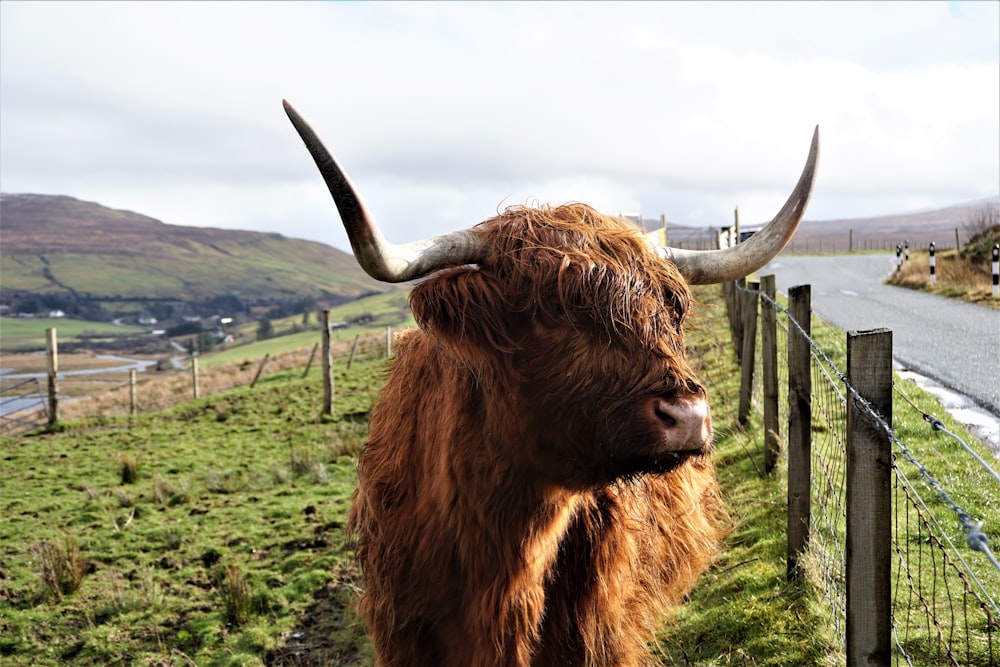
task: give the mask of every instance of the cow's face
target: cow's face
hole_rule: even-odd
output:
[[[476,376],[493,401],[505,403],[492,410],[483,434],[493,434],[510,449],[502,453],[560,484],[587,486],[642,473],[667,471],[710,448],[710,422],[704,392],[686,360],[681,328],[691,302],[688,286],[671,263],[661,259],[635,227],[619,219],[607,217],[582,204],[552,208],[514,208],[480,226],[491,251],[479,267],[444,271],[415,288],[411,302],[420,325]]]
[[[591,484],[650,471],[668,470],[711,446],[709,420],[703,392],[684,358],[681,326],[691,300],[685,284],[709,284],[735,280],[765,266],[793,236],[809,200],[818,156],[818,128],[814,134],[806,164],[793,192],[771,223],[744,243],[711,252],[662,248],[670,263],[663,262],[629,224],[599,215],[587,206],[515,210],[476,227],[405,244],[393,244],[385,238],[340,166],[308,125],[286,101],[285,110],[313,158],[338,209],[358,261],[373,278],[399,283],[440,272],[414,290],[412,304],[420,323],[456,359],[467,366],[491,397],[478,401],[485,440],[510,445],[509,458],[557,475],[565,483]],[[456,268],[471,264],[480,269]]]

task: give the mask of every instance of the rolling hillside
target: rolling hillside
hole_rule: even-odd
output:
[[[936,209],[888,215],[845,219],[818,220],[804,219],[798,229],[792,242],[786,247],[785,252],[847,252],[853,231],[854,250],[875,249],[891,250],[896,243],[908,240],[913,248],[926,248],[928,243],[935,242],[939,248],[954,247],[955,232],[957,228],[962,243],[968,242],[970,234],[969,223],[985,210],[992,210],[995,217],[1000,213],[1000,197],[991,197]],[[670,240],[680,247],[708,249],[714,238],[707,228],[668,224]],[[760,226],[768,221],[740,220],[743,229]],[[646,218],[643,222],[646,229],[656,229],[660,222]]]
[[[171,225],[133,212],[118,210],[64,196],[5,194],[0,195],[0,290],[6,300],[14,293],[59,294],[73,299],[117,303],[133,301],[173,301],[197,303],[235,294],[243,301],[276,302],[321,298],[338,302],[376,291],[387,291],[391,287],[368,278],[351,255],[319,243],[264,233]]]

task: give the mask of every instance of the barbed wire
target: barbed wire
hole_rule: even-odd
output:
[[[921,413],[923,420],[929,423],[933,430],[942,432],[948,435],[960,443],[965,450],[976,459],[984,469],[1000,484],[1000,475],[983,459],[960,437],[946,428],[943,422],[939,419],[923,411],[911,400],[906,395],[906,394],[893,383],[893,389],[900,397],[914,409]]]
[[[857,390],[818,344],[784,306],[759,290],[751,290],[736,283],[736,290],[747,293],[756,294],[785,314],[790,322],[809,344],[813,351],[830,369],[839,380],[844,383],[845,390],[853,397],[859,408],[869,416],[887,435],[898,448],[903,458],[913,465],[931,488],[937,493],[942,502],[955,513],[966,535],[966,545],[971,549],[984,554],[995,568],[1000,572],[1000,563],[990,549],[987,536],[982,529],[984,522],[974,520],[971,515],[948,494],[940,483],[926,467],[898,437],[891,426]]]

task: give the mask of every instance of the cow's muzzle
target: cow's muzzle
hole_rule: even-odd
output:
[[[711,446],[712,436],[711,418],[708,403],[704,395],[697,394],[672,397],[655,396],[646,400],[644,407],[645,417],[657,435],[660,452],[698,452],[706,450]]]

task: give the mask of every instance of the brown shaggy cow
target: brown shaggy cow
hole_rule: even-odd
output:
[[[816,156],[816,139],[798,188],[774,222],[739,249],[705,254],[655,248],[635,226],[581,204],[536,208],[516,207],[467,231],[400,247],[386,243],[338,166],[306,124],[286,103],[286,110],[323,173],[351,237],[356,256],[371,274],[386,281],[433,274],[414,288],[410,304],[421,328],[400,334],[391,371],[371,418],[370,436],[359,461],[359,482],[350,517],[365,589],[359,607],[374,642],[379,665],[638,665],[650,662],[647,645],[671,607],[681,600],[717,552],[723,510],[711,460],[711,429],[705,393],[685,358],[682,326],[691,302],[688,283],[730,280],[764,265],[790,238],[808,199]]]

